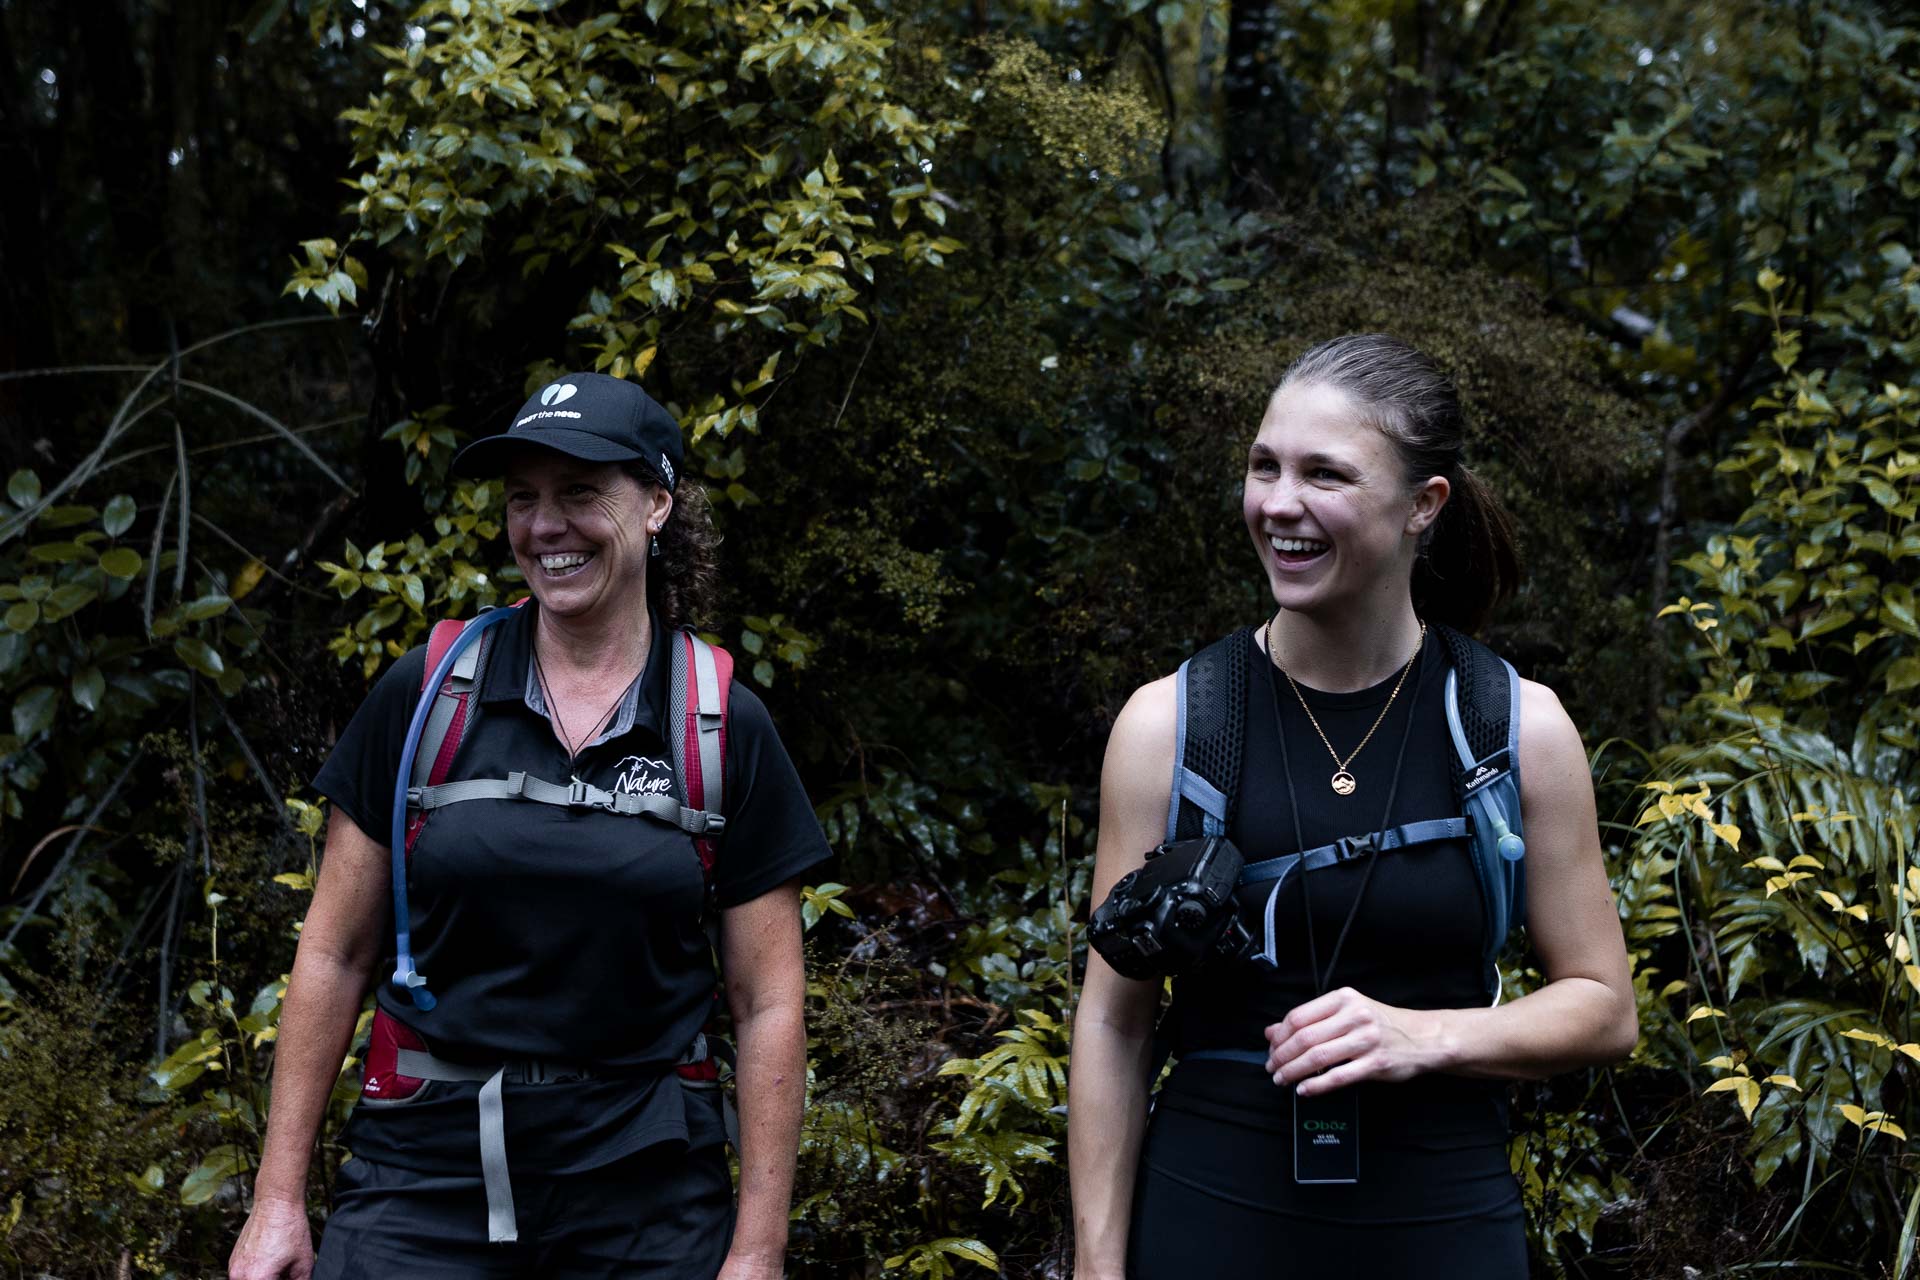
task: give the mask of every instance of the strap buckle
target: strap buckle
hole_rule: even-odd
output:
[[[589,796],[589,785],[576,777],[569,783],[566,804],[571,808],[579,808],[592,807],[592,802]]]
[[[1336,843],[1338,847],[1337,860],[1343,862],[1379,852],[1378,833],[1370,832],[1362,835],[1341,837]]]

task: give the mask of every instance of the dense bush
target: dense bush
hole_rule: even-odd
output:
[[[437,619],[512,595],[496,486],[448,480],[451,453],[557,369],[590,366],[642,381],[682,417],[726,535],[725,642],[774,709],[840,859],[836,881],[808,888],[811,1088],[792,1254],[801,1273],[1068,1274],[1064,1093],[1104,728],[1130,689],[1263,607],[1237,521],[1239,457],[1278,371],[1311,342],[1347,329],[1390,328],[1432,351],[1457,376],[1473,427],[1468,452],[1520,514],[1532,580],[1489,638],[1568,702],[1592,744],[1644,1031],[1630,1064],[1522,1090],[1513,1147],[1542,1273],[1662,1275],[1746,1267],[1905,1275],[1920,1198],[1908,1145],[1920,1042],[1913,565],[1919,444],[1914,37],[1866,3],[1395,6],[1293,3],[924,6],[664,0],[603,6],[470,0],[235,3],[176,18],[127,11],[79,33],[14,7],[0,12],[1,128],[64,204],[0,202],[0,305],[61,323],[0,352],[6,499],[0,513],[0,852],[0,1261],[22,1275],[207,1274],[243,1213],[265,1108],[280,994],[323,820],[301,790],[371,677]],[[356,1077],[348,1060],[313,1179],[320,1210]],[[171,99],[164,128],[127,104]],[[126,213],[164,207],[164,237]]]

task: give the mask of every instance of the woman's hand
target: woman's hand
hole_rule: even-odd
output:
[[[1294,1009],[1285,1020],[1265,1028],[1269,1049],[1266,1066],[1276,1085],[1294,1084],[1299,1096],[1313,1096],[1368,1079],[1403,1081],[1421,1073],[1444,1069],[1444,1011],[1409,1010],[1385,1005],[1349,988],[1339,988]]]
[[[228,1280],[308,1280],[314,1267],[314,1251],[304,1203],[277,1197],[257,1198],[229,1261]]]
[[[743,1254],[730,1251],[718,1275],[717,1280],[781,1280],[784,1270],[784,1255],[761,1253]]]

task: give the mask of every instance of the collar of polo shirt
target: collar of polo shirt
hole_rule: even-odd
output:
[[[513,615],[493,629],[478,693],[483,703],[520,702],[543,717],[547,714],[532,668],[532,643],[539,605],[530,599],[524,607],[512,611]],[[657,614],[648,611],[653,640],[640,679],[623,702],[613,724],[599,740],[613,738],[637,725],[646,727],[664,741],[668,719],[666,708],[669,677],[669,652]]]

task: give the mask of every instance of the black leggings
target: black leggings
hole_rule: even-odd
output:
[[[1154,1116],[1136,1178],[1128,1253],[1129,1280],[1192,1280],[1197,1273],[1258,1276],[1271,1280],[1325,1276],[1331,1270],[1350,1276],[1419,1276],[1426,1280],[1527,1280],[1528,1270],[1524,1210],[1516,1197],[1491,1211],[1427,1221],[1332,1221],[1273,1205],[1273,1192],[1367,1191],[1364,1182],[1360,1188],[1294,1188],[1276,1183],[1276,1161],[1289,1162],[1277,1149],[1286,1136],[1228,1126],[1217,1120],[1163,1107]],[[1406,1218],[1440,1205],[1403,1205]],[[1401,1195],[1382,1179],[1374,1188],[1381,1195]]]

